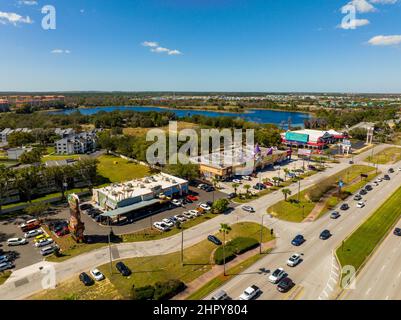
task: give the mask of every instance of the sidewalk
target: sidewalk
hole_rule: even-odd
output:
[[[184,300],[199,289],[210,281],[219,276],[222,276],[224,272],[224,265],[214,265],[211,270],[205,273],[187,285],[187,289],[175,296],[172,300]],[[226,263],[226,271],[238,265],[254,255],[258,255],[260,251],[259,247],[240,255],[232,261]],[[263,244],[263,250],[270,249],[274,248],[276,244],[276,239],[271,241]]]

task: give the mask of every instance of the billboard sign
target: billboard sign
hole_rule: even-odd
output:
[[[307,143],[309,140],[309,135],[307,134],[298,133],[294,132],[288,132],[285,134],[285,138],[287,141],[291,141],[303,143]]]
[[[312,150],[306,149],[299,149],[298,152],[298,156],[303,156],[310,157],[312,153]]]

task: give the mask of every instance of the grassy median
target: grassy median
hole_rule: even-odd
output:
[[[366,162],[370,162],[380,164],[393,164],[401,160],[401,148],[397,147],[390,147],[381,151],[373,156],[374,157],[370,156],[365,159]]]
[[[374,213],[355,231],[350,235],[336,251],[339,261],[342,266],[350,265],[355,267],[356,270],[359,270],[377,246],[388,233],[390,229],[401,217],[401,188],[400,188]]]
[[[292,196],[288,197],[287,201],[283,200],[275,204],[267,209],[267,212],[280,219],[293,222],[301,222],[312,213],[315,207],[319,205],[316,215],[317,218],[322,216],[329,210],[335,207],[342,199],[348,195],[353,193],[363,186],[369,181],[376,177],[375,167],[360,165],[354,165],[336,174],[326,178],[312,186],[300,192],[298,202],[298,193],[292,194]],[[319,190],[327,181],[331,181],[324,192],[315,199],[310,195],[319,194]],[[336,183],[341,179],[345,184],[340,195],[339,193],[338,195]],[[361,174],[368,174],[368,178],[364,179],[360,178]]]

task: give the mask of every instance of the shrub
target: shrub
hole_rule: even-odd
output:
[[[225,259],[226,263],[236,258],[236,256],[246,252],[258,246],[259,242],[256,239],[252,238],[238,237],[227,243],[225,247]],[[224,263],[223,254],[223,247],[219,247],[214,254],[214,260],[217,265],[221,265]]]
[[[150,285],[138,288],[133,287],[133,299],[136,300],[152,300],[154,296],[155,288],[152,286]]]
[[[172,279],[164,282],[157,282],[155,285],[155,289],[153,299],[156,300],[168,300],[184,290],[185,290],[186,286],[182,281],[176,279]]]

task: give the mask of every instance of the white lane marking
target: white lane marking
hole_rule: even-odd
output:
[[[399,278],[401,277],[401,271],[398,275],[398,279]]]
[[[372,288],[370,288],[366,291],[366,295],[370,295],[369,294]]]
[[[383,265],[381,269],[382,272],[386,267],[386,265]]]

